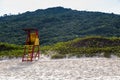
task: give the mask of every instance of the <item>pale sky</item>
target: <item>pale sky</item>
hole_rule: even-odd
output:
[[[12,13],[10,14],[15,14],[22,13],[28,11],[34,11],[38,9],[45,9],[51,7],[55,7],[59,6],[67,8],[71,8],[72,9],[82,11],[80,10],[92,11],[96,11],[110,13],[120,14],[120,0],[0,0],[0,15],[8,14]]]

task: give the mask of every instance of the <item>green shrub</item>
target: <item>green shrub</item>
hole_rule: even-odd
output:
[[[23,55],[23,46],[20,45],[20,46],[13,44],[4,43],[0,42],[0,47],[3,47],[1,48],[0,49],[0,58],[6,57],[10,58],[17,57],[15,58],[20,57]]]

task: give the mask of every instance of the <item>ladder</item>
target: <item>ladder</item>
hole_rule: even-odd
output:
[[[35,46],[33,45],[25,45],[24,52],[24,54],[22,58],[22,62],[25,61],[31,61],[39,59],[39,50],[36,52],[35,51]],[[39,45],[38,48],[39,49]]]
[[[27,48],[28,48],[27,61],[32,60],[32,57],[34,49],[33,45],[28,45]]]

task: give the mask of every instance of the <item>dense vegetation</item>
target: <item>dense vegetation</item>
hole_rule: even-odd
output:
[[[91,37],[79,38],[66,42],[60,42],[50,46],[45,46],[41,48],[42,52],[49,55],[52,55],[52,58],[59,58],[70,57],[74,56],[79,57],[92,57],[96,56],[101,57],[111,57],[111,55],[115,55],[119,57],[120,57],[120,38],[114,37],[108,38],[108,37],[92,36]]]
[[[54,8],[50,8],[43,10],[37,10],[33,12],[27,12],[22,14],[14,15],[5,15],[0,17],[0,42],[5,42],[17,44],[24,44],[25,39],[25,35],[24,31],[21,30],[24,28],[28,28],[33,27],[39,29],[41,45],[47,45],[52,44],[58,42],[71,40],[75,38],[93,35],[110,36],[120,36],[120,15],[116,15],[112,13],[111,14],[98,12],[94,12],[80,11],[73,10],[60,7],[56,7]]]
[[[52,56],[51,58],[62,58],[69,57],[67,58],[75,56],[78,57],[92,57],[96,56],[101,57],[106,57],[108,58],[112,56],[110,55],[114,55],[120,57],[120,38],[116,37],[108,37],[94,36],[90,36],[88,37],[80,38],[76,38],[76,39],[65,42],[59,42],[55,44],[48,46],[50,45],[46,46],[42,46],[41,49],[41,53],[44,54]],[[8,58],[17,57],[21,57],[23,54],[23,48],[25,47],[21,46],[20,46],[12,44],[4,43],[0,43],[0,59],[4,57],[10,57]]]
[[[6,58],[6,57],[10,58],[17,57],[15,58],[20,57],[23,55],[23,46],[13,45],[15,44],[2,43],[0,41],[0,59],[2,58]]]

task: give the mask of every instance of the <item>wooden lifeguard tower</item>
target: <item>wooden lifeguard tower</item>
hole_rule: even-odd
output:
[[[27,37],[25,45],[24,52],[22,59],[22,63],[24,61],[29,61],[38,60],[39,58],[40,51],[39,47],[40,49],[39,43],[39,39],[38,30],[37,29],[29,28],[25,28],[27,29],[22,29],[27,33]]]

